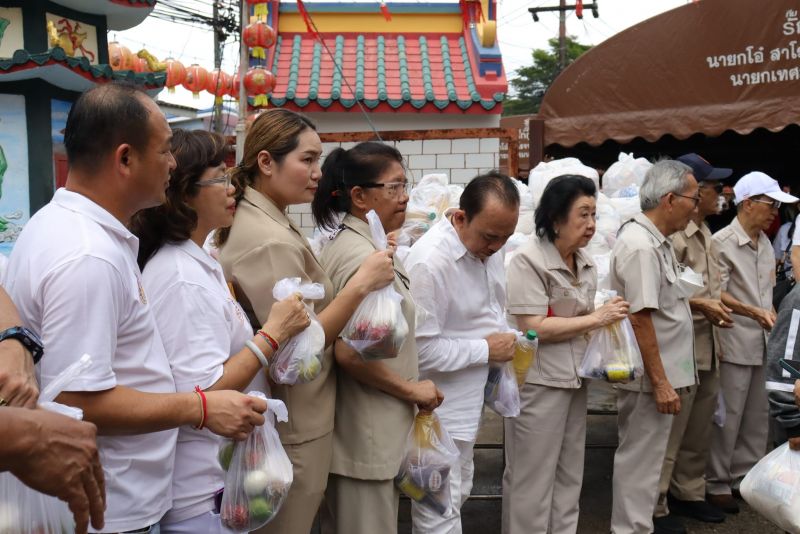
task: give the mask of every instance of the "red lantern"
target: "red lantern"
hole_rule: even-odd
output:
[[[229,95],[238,101],[239,99],[240,88],[241,78],[240,69],[238,68],[233,76],[232,76]]]
[[[245,29],[243,33],[243,39],[245,44],[252,49],[251,57],[264,59],[266,57],[264,49],[272,47],[275,43],[276,37],[275,31],[263,21],[258,20],[249,24]]]
[[[147,62],[144,58],[133,56],[133,70],[138,73],[150,72]]]
[[[186,69],[181,62],[171,58],[165,59],[167,77],[166,84],[170,93],[175,93],[175,87],[182,84],[186,76]]]
[[[230,94],[233,80],[231,76],[223,71],[216,69],[210,73],[208,82],[207,91],[215,95],[215,103],[221,103],[223,96]]]
[[[274,89],[276,84],[276,80],[273,74],[262,67],[255,67],[249,69],[245,75],[244,82],[247,94],[254,97],[253,107],[264,107],[268,105],[267,93],[271,93]]]
[[[113,70],[132,70],[134,67],[134,57],[131,51],[126,47],[116,42],[112,42],[108,44],[109,62],[110,65]]]
[[[209,76],[208,71],[202,67],[196,64],[193,64],[186,69],[186,76],[182,85],[188,90],[192,92],[195,99],[199,99],[199,92],[207,88]]]

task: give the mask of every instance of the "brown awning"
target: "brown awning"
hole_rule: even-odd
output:
[[[698,132],[714,137],[729,129],[745,135],[759,127],[778,131],[791,124],[800,124],[800,4],[796,0],[702,0],[672,10],[625,30],[587,52],[561,73],[545,95],[539,116],[545,120],[545,145],[572,146],[581,142],[598,145],[609,139],[625,143],[639,136],[653,142],[668,133],[680,140]]]

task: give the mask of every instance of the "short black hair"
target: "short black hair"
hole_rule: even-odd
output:
[[[517,207],[520,203],[520,197],[519,192],[513,180],[508,176],[497,171],[491,171],[484,174],[478,175],[467,184],[460,198],[459,207],[465,214],[468,222],[481,212],[489,195],[492,195],[508,207]]]
[[[148,123],[150,113],[142,100],[149,97],[142,91],[131,84],[115,82],[97,86],[83,93],[72,106],[68,115],[64,136],[64,141],[69,166],[91,171],[97,169],[102,159],[119,145],[127,143],[139,150],[143,149],[147,146],[150,130]]]
[[[536,234],[540,237],[545,237],[552,242],[556,239],[555,223],[566,221],[573,203],[581,196],[587,196],[596,197],[597,189],[594,182],[589,178],[578,175],[563,175],[552,179],[545,188],[539,203],[535,211],[534,219],[536,228]]]

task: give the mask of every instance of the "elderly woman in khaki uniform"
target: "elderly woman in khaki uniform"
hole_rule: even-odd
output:
[[[354,534],[389,534],[397,531],[399,493],[393,482],[403,458],[406,437],[412,425],[415,406],[431,411],[441,403],[442,395],[430,380],[418,382],[418,360],[414,334],[415,306],[409,290],[409,280],[401,263],[395,260],[393,286],[403,297],[402,310],[410,330],[396,358],[366,362],[348,345],[340,339],[336,341],[334,351],[339,370],[333,443],[333,459],[326,498],[330,515],[323,524],[325,533]],[[327,156],[323,168],[323,177],[312,205],[312,211],[319,226],[337,230],[335,237],[322,248],[321,261],[332,280],[335,290],[345,286],[354,274],[361,262],[376,251],[365,214],[374,208],[387,232],[399,229],[405,220],[405,208],[408,200],[406,178],[401,155],[394,147],[367,141],[349,150],[336,149]]]
[[[540,339],[539,351],[520,392],[521,408],[520,416],[505,421],[506,465],[503,480],[503,534],[557,533],[576,533],[584,462],[587,398],[586,387],[577,372],[585,351],[589,332],[624,318],[628,310],[628,303],[617,297],[595,311],[594,302],[597,280],[596,268],[587,253],[583,250],[595,233],[596,189],[592,180],[581,176],[565,175],[552,180],[545,189],[535,214],[536,234],[511,260],[508,270],[508,313],[515,317],[519,330],[535,329]]]
[[[327,344],[332,344],[363,298],[373,290],[384,287],[394,279],[390,252],[377,252],[368,256],[354,276],[335,293],[333,285],[301,232],[286,215],[288,205],[311,202],[320,179],[321,142],[312,123],[300,115],[287,110],[273,109],[262,114],[253,123],[247,135],[242,162],[236,167],[232,178],[236,189],[236,212],[229,232],[222,230],[217,235],[224,275],[254,327],[264,323],[273,304],[272,289],[277,281],[290,277],[300,277],[303,282],[322,283],[325,288],[325,299],[310,303],[325,331]],[[320,374],[309,383],[290,386],[272,384],[271,395],[286,402],[289,414],[288,423],[278,423],[277,428],[294,470],[294,480],[288,496],[276,518],[257,532],[288,534],[308,534],[325,490],[331,461],[336,383],[331,350],[327,350]]]

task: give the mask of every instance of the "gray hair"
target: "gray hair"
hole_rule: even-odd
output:
[[[688,184],[687,176],[692,173],[692,169],[685,164],[674,160],[662,160],[655,163],[647,172],[640,190],[640,206],[642,211],[648,211],[654,209],[659,205],[661,198],[670,193],[679,194],[687,188]]]

